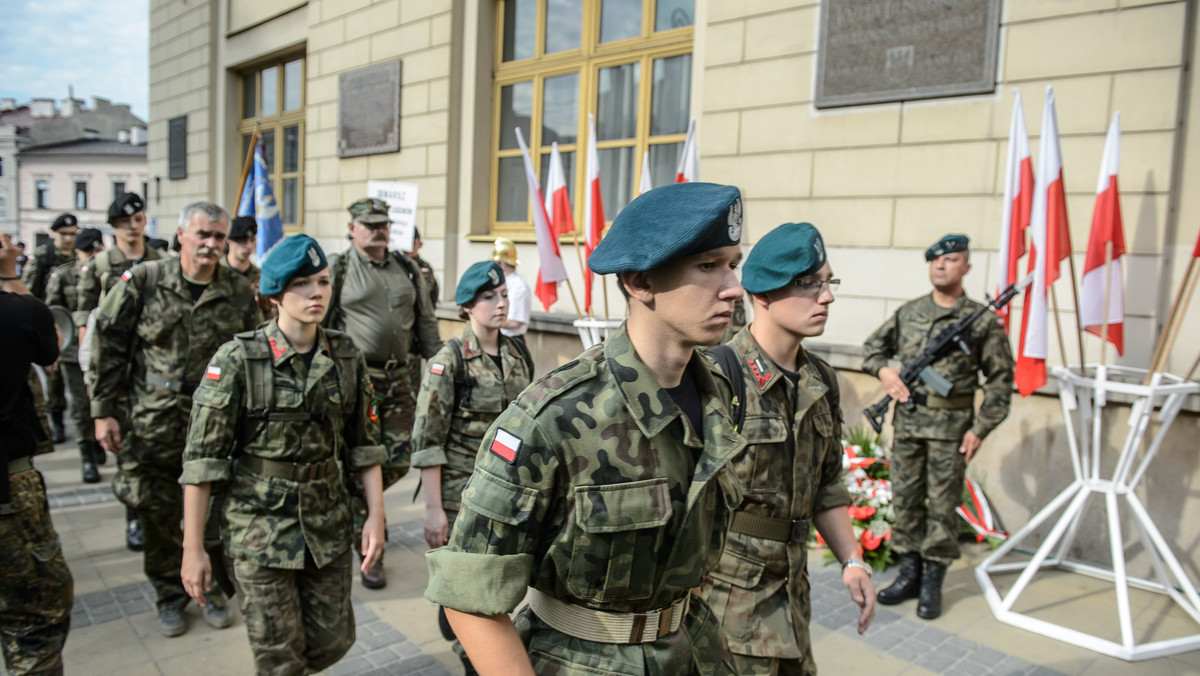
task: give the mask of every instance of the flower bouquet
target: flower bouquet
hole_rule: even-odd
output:
[[[876,570],[882,570],[896,561],[890,546],[891,532],[895,519],[889,473],[890,462],[879,443],[879,436],[861,425],[847,430],[848,440],[843,440],[843,467],[845,471],[843,480],[853,500],[848,509],[856,538],[859,543],[864,561]],[[815,548],[824,547],[825,543],[815,528],[809,545]],[[832,552],[825,552],[826,563],[836,561]]]

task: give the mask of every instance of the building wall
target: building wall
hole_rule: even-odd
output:
[[[48,157],[22,156],[18,173],[19,227],[18,234],[30,251],[38,233],[46,233],[54,220],[61,213],[68,212],[75,215],[81,227],[99,228],[107,223],[107,208],[113,199],[113,180],[125,180],[129,191],[139,191],[141,182],[148,178],[146,161],[140,158]],[[35,183],[43,178],[49,181],[49,208],[36,209]],[[88,208],[84,210],[75,209],[74,185],[77,180],[88,182]]]
[[[16,125],[0,125],[0,198],[4,203],[4,210],[0,218],[0,233],[6,233],[12,235],[15,241],[20,241],[18,230],[17,147],[18,135]]]

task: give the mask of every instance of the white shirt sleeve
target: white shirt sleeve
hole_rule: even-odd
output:
[[[524,325],[518,329],[501,329],[502,334],[510,336],[524,335],[527,331],[530,317],[532,299],[528,287],[521,277],[514,273],[505,277],[509,301],[508,320],[520,322]]]

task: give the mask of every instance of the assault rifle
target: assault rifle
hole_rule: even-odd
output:
[[[925,382],[941,397],[948,397],[953,385],[931,366],[956,347],[968,356],[972,352],[963,337],[968,327],[987,312],[1004,307],[1023,289],[1032,283],[1034,275],[1030,274],[1016,284],[1010,285],[994,299],[988,297],[986,305],[938,333],[926,346],[920,355],[901,370],[899,376],[903,383],[911,390],[919,380]],[[883,420],[892,399],[891,395],[885,395],[879,402],[863,410],[873,429],[878,433],[882,431]],[[909,412],[916,407],[911,396],[903,405]]]

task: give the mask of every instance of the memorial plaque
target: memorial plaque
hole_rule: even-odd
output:
[[[187,115],[176,117],[168,120],[168,179],[183,179],[187,177]]]
[[[400,59],[367,67],[339,75],[338,156],[343,158],[400,151],[400,108],[401,64]]]
[[[822,10],[815,106],[819,108],[994,92],[999,18],[999,0],[825,0]]]

